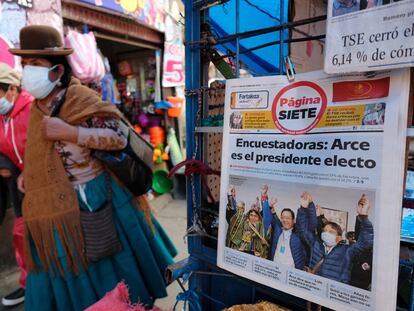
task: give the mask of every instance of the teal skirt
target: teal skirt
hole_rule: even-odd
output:
[[[76,275],[69,270],[61,243],[56,235],[58,256],[64,271],[64,276],[52,271],[28,273],[25,302],[25,310],[32,311],[80,311],[95,303],[116,286],[118,282],[123,281],[128,285],[130,296],[133,303],[139,302],[145,305],[151,306],[156,298],[161,298],[167,296],[164,274],[165,268],[173,262],[173,258],[177,253],[173,244],[155,218],[151,219],[155,228],[155,235],[148,224],[143,213],[134,206],[132,195],[118,184],[115,180],[111,180],[114,220],[119,239],[122,245],[122,250],[111,256],[90,264]],[[106,174],[102,174],[86,184],[85,191],[89,209],[97,209],[103,205],[107,198],[107,191]],[[88,208],[78,193],[79,209],[88,210]],[[40,266],[40,262],[33,247],[32,249],[34,261]]]

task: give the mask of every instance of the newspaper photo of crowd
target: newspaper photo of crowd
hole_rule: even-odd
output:
[[[251,183],[237,186],[230,183],[227,196],[226,219],[228,226],[226,238],[226,246],[233,249],[280,264],[363,289],[371,290],[374,232],[372,223],[369,217],[370,210],[373,209],[373,193],[357,191],[353,190],[352,195],[354,202],[349,211],[340,207],[336,209],[332,204],[335,200],[330,199],[328,203],[330,208],[325,207],[326,203],[320,204],[310,189],[314,187],[310,185],[301,191],[297,189],[288,190],[287,183],[261,183],[257,181],[257,195],[248,201],[244,199],[251,194],[246,194],[246,188],[252,189]],[[321,193],[331,196],[337,193],[319,186],[316,192],[321,201],[328,201],[319,197]],[[355,215],[353,228],[348,215]],[[296,197],[283,198],[296,192]],[[296,206],[290,206],[290,202],[297,201]],[[352,201],[348,196],[343,202]],[[342,199],[337,197],[337,202]]]

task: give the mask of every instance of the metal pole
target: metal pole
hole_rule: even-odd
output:
[[[284,49],[284,41],[283,43],[284,35],[284,27],[282,27],[282,29],[280,31],[280,39],[279,54],[280,52],[279,59],[279,72],[281,76],[283,73],[283,63],[284,57],[283,53]],[[284,18],[284,4],[285,0],[280,0],[280,23],[283,25],[285,23]],[[286,0],[288,1],[290,0]]]
[[[240,43],[240,39],[241,38],[237,37],[236,42],[236,72],[235,74],[236,78],[239,78],[239,69],[240,71],[239,64],[239,55]],[[236,0],[236,32],[238,35],[239,31],[239,16],[240,0]]]

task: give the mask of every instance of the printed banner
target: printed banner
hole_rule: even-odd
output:
[[[393,72],[383,72],[369,78],[361,74],[336,76],[328,76],[321,72],[314,72],[298,75],[295,82],[289,83],[285,76],[264,77],[228,80],[226,84],[226,96],[221,174],[220,218],[217,266],[244,277],[307,300],[309,304],[317,304],[341,311],[395,310],[398,270],[400,225],[403,184],[409,85],[409,70],[401,69]]]
[[[326,73],[338,73],[372,71],[413,66],[414,62],[414,0],[328,0],[328,14],[326,32],[326,47],[324,67]]]
[[[181,26],[173,17],[167,14],[166,19],[165,44],[164,45],[163,74],[162,85],[164,87],[171,87],[180,86],[185,84],[184,71],[184,48],[181,31],[182,31]]]
[[[79,1],[121,13],[132,17],[139,21],[144,23],[157,29],[160,31],[165,31],[165,10],[167,3],[165,0],[145,0],[147,1],[139,0],[77,0]]]

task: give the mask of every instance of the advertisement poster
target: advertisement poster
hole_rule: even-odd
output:
[[[162,87],[170,87],[181,86],[185,84],[184,73],[184,46],[182,38],[182,31],[181,24],[172,17],[171,15],[167,14],[166,19],[166,26],[164,48],[163,68],[163,72]]]
[[[329,76],[320,71],[297,75],[294,83],[289,83],[285,76],[264,77],[228,80],[226,84],[223,151],[221,177],[219,241],[217,262],[220,267],[238,275],[335,310],[395,310],[398,268],[400,227],[404,172],[409,83],[409,70],[402,69],[391,72],[383,72],[369,78],[362,74]]]
[[[324,69],[326,73],[342,73],[372,71],[414,66],[414,0],[329,0],[328,5],[326,35],[326,45]]]

